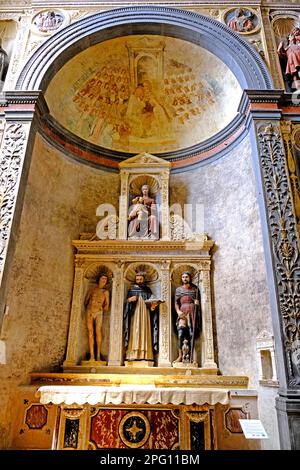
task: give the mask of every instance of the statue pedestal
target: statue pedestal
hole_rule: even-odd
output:
[[[144,367],[153,367],[154,365],[154,361],[148,361],[144,360],[138,361],[132,361],[128,360],[130,361],[125,361],[125,367],[143,368]]]
[[[107,366],[107,362],[106,361],[96,360],[88,360],[84,361],[81,361],[81,365],[83,366],[94,367],[98,367]]]
[[[172,367],[177,368],[189,369],[193,368],[199,368],[198,363],[194,362],[193,363],[187,362],[188,363],[180,362],[175,362],[175,360],[172,364]]]

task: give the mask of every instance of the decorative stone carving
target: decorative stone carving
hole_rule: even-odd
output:
[[[3,270],[8,242],[9,238],[18,188],[18,184],[23,164],[25,150],[26,132],[25,127],[21,124],[12,124],[7,126],[4,133],[0,164],[0,251],[0,277]]]
[[[124,289],[122,289],[124,272],[124,264],[119,260],[117,262],[113,280],[112,295],[111,315],[110,328],[110,336],[109,359],[108,366],[122,365],[123,344],[122,339],[122,335],[120,335],[120,326],[123,322],[123,309],[124,293]]]
[[[66,359],[63,365],[65,367],[76,364],[77,355],[76,346],[77,346],[78,330],[79,321],[81,314],[83,302],[83,289],[84,265],[80,262],[78,267],[76,264],[73,292],[72,306],[70,319],[68,341]]]
[[[284,146],[279,127],[270,123],[256,123],[263,181],[265,189],[265,195],[269,228],[272,235],[272,249],[276,275],[283,336],[283,343],[286,354],[288,369],[288,383],[290,387],[300,387],[300,359],[298,342],[300,338],[300,296],[298,290],[300,281],[299,258],[296,223],[293,210],[292,198],[289,188],[289,182],[285,164]]]
[[[171,338],[170,323],[170,319],[168,313],[171,309],[171,304],[170,277],[170,260],[164,261],[161,267],[161,297],[164,302],[160,307],[159,327],[160,331],[159,354],[159,366],[165,367],[171,365],[170,336]]]
[[[121,183],[121,193],[118,219],[116,215],[106,217],[97,225],[97,234],[85,233],[80,234],[80,239],[72,242],[78,252],[75,256],[75,275],[67,353],[64,369],[70,371],[80,367],[85,371],[97,371],[107,367],[103,364],[82,360],[82,354],[87,346],[80,336],[83,332],[82,320],[83,304],[87,288],[86,280],[95,279],[101,266],[101,273],[107,272],[103,267],[108,268],[113,275],[109,330],[109,350],[107,356],[108,368],[125,365],[129,367],[170,367],[178,352],[172,345],[172,308],[172,292],[171,269],[183,271],[187,265],[193,270],[199,282],[204,275],[203,290],[203,341],[196,337],[198,360],[193,362],[193,366],[196,370],[199,364],[213,374],[217,372],[217,367],[214,361],[210,291],[210,251],[214,244],[205,233],[198,237],[190,232],[190,238],[182,236],[175,240],[170,240],[169,221],[169,178],[170,164],[157,157],[143,153],[120,163]],[[127,333],[131,327],[131,322],[124,327],[124,296],[128,295],[129,287],[135,283],[137,271],[145,273],[145,281],[153,295],[153,304],[157,304],[154,321],[154,310],[148,309],[150,316],[150,329],[155,331],[155,354],[147,361],[128,358],[124,361],[125,351],[124,328]],[[161,207],[159,220],[161,224],[159,243],[149,237],[136,240],[127,236],[128,206],[130,195],[138,193],[142,184],[147,184],[150,189],[159,196],[158,201]],[[106,230],[112,217],[113,230],[116,231],[116,223],[119,222],[119,238],[110,236],[110,229]],[[143,322],[137,322],[136,330],[143,330]],[[97,215],[106,213],[100,205],[97,209]],[[186,364],[186,369],[190,368],[192,364]],[[103,234],[108,236],[99,236],[99,231]],[[104,358],[107,350],[103,350]],[[176,284],[181,284],[181,279]],[[131,352],[138,350],[133,348]]]
[[[281,126],[284,142],[285,151],[287,167],[289,175],[291,189],[291,193],[292,197],[295,214],[297,221],[297,225],[298,235],[300,238],[300,194],[299,179],[297,175],[295,157],[293,153],[293,141],[297,146],[297,136],[300,135],[300,129],[295,130],[292,136],[293,127],[294,127],[290,121],[282,121]]]
[[[144,152],[125,161],[119,164],[121,180],[121,194],[119,214],[119,239],[135,238],[146,239],[148,238],[170,240],[169,219],[169,181],[170,163],[157,157]],[[133,226],[128,224],[128,215],[132,218],[129,209],[133,201],[130,199],[141,194],[141,189],[143,185],[147,185],[150,192],[150,198],[154,199],[153,206],[154,210],[148,218],[149,226],[149,233],[139,236],[135,236],[131,234]],[[154,230],[153,227],[157,227],[158,230]]]

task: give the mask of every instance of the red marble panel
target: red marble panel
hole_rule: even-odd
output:
[[[100,409],[97,414],[91,418],[91,425],[90,440],[95,444],[97,448],[129,448],[121,439],[119,433],[119,426],[122,418],[128,413],[135,411],[131,409]],[[148,418],[150,425],[150,435],[148,440],[139,448],[150,449],[171,449],[179,440],[179,420],[173,414],[171,410],[137,410]]]
[[[125,414],[128,413],[128,410],[116,409],[100,409],[97,414],[97,415],[91,418],[91,427],[90,440],[96,444],[97,448],[125,448],[127,447],[120,439],[118,430],[120,421]]]
[[[171,449],[179,440],[179,421],[173,414],[171,410],[161,410],[153,411],[155,410],[150,410],[145,413],[149,420],[151,429],[151,433],[148,442],[144,446],[144,448],[155,449]]]

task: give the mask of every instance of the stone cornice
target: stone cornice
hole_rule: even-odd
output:
[[[18,13],[25,14],[29,12],[36,11],[47,8],[54,8],[70,10],[71,9],[80,9],[93,11],[101,9],[110,9],[128,6],[131,3],[125,0],[90,0],[86,1],[80,0],[64,0],[63,3],[53,0],[20,0],[16,1],[12,0],[6,0],[4,5],[0,6],[0,14],[14,14]],[[142,1],[136,2],[140,5],[151,5],[155,6],[159,5],[178,8],[189,9],[226,9],[240,6],[256,8],[276,8],[283,12],[288,11],[298,11],[300,8],[293,0],[285,0],[284,6],[280,0],[253,0],[249,2],[246,0],[233,1],[227,0],[223,2],[215,1],[208,2],[207,0],[172,0],[154,0]]]
[[[300,103],[298,103],[294,95],[290,93],[286,93],[282,90],[259,91],[255,90],[245,90],[242,97],[239,107],[239,112],[246,117],[246,126],[249,127],[252,118],[257,119],[271,119],[278,120],[282,118],[282,117],[297,121],[300,119]]]
[[[164,240],[154,241],[146,240],[142,241],[130,240],[95,240],[91,241],[87,240],[74,240],[72,243],[76,249],[78,254],[88,253],[91,254],[105,254],[109,253],[109,256],[130,253],[135,253],[142,255],[141,253],[146,252],[150,255],[158,253],[161,257],[161,253],[164,253],[166,258],[171,253],[176,253],[176,257],[190,252],[192,257],[197,257],[200,253],[204,254],[208,254],[214,245],[214,240],[207,240],[205,236],[203,240],[191,241],[172,241]]]
[[[211,371],[204,369],[190,369],[191,375],[183,374],[181,369],[169,368],[160,368],[156,367],[151,369],[143,370],[143,383],[147,384],[151,384],[158,388],[175,386],[178,387],[201,388],[206,387],[247,388],[249,378],[246,376],[223,376],[211,374]],[[122,384],[133,384],[137,382],[137,374],[134,374],[125,367],[101,367],[97,373],[93,373],[92,375],[81,366],[73,366],[72,372],[58,373],[41,372],[31,373],[31,384],[40,385],[50,384],[65,385],[80,385],[89,384],[118,386]]]
[[[40,91],[6,91],[1,93],[0,94],[0,111],[5,114],[5,115],[8,120],[12,119],[17,120],[18,118],[28,120],[32,119],[35,112],[35,117],[39,117],[44,115],[48,113],[49,111],[43,95]]]

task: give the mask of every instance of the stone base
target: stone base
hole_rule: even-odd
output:
[[[154,365],[154,361],[148,361],[144,360],[138,361],[132,361],[128,360],[130,361],[125,361],[125,367],[133,367],[138,368],[149,367],[153,367]]]
[[[175,362],[175,360],[172,364],[172,367],[177,368],[191,369],[192,368],[199,368],[198,363],[194,362],[193,363]]]
[[[235,389],[246,391],[248,384],[248,377],[244,376],[225,376],[217,375],[215,371],[201,368],[168,368],[164,369],[150,366],[142,366],[138,369],[136,361],[130,361],[132,365],[131,367],[122,366],[113,368],[108,367],[86,366],[74,366],[72,371],[60,373],[61,372],[34,372],[30,374],[31,378],[31,384],[48,385],[60,384],[65,385],[110,385],[147,384],[159,387],[201,388],[225,388],[230,390]]]
[[[84,360],[86,361],[81,361],[81,365],[84,366],[93,367],[98,367],[107,366],[107,362],[106,361],[96,360]]]

